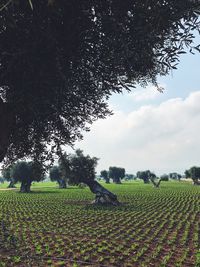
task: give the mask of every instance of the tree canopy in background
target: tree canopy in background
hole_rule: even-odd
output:
[[[125,176],[125,169],[120,167],[109,167],[109,178],[112,178],[114,183],[119,184],[121,184],[121,178],[122,180]]]
[[[16,186],[14,186],[17,182],[21,182],[20,192],[26,193],[30,193],[30,188],[33,181],[37,181],[37,182],[41,181],[45,179],[45,172],[44,165],[39,162],[35,162],[31,161],[29,162],[23,161],[19,161],[15,163],[6,168],[3,169],[2,174],[3,178],[10,182],[9,186],[7,186],[11,188]]]
[[[58,146],[64,144],[72,144],[77,138],[81,138],[81,132],[96,119],[105,117],[110,114],[107,104],[107,100],[112,93],[121,92],[123,88],[129,89],[136,84],[145,85],[150,82],[156,85],[156,75],[166,75],[171,69],[176,68],[180,54],[185,53],[185,48],[192,49],[194,36],[193,31],[200,31],[199,14],[199,1],[183,0],[157,0],[145,1],[137,0],[133,1],[129,0],[118,1],[102,0],[85,1],[81,0],[60,0],[52,1],[42,0],[38,1],[34,0],[4,0],[0,9],[0,94],[2,101],[0,101],[0,128],[0,161],[6,156],[8,162],[27,157],[43,161],[51,159]],[[199,45],[195,48],[199,51]]]
[[[173,173],[169,173],[169,178],[172,179],[176,179],[180,181],[181,177],[182,177],[181,174],[174,172]]]
[[[95,173],[96,175],[95,169],[97,165],[98,159],[95,157],[91,157],[88,155],[84,155],[82,150],[79,149],[75,151],[75,154],[71,154],[67,155],[66,153],[62,155],[59,160],[60,169],[62,173],[63,178],[66,177],[64,178],[70,182],[68,183],[75,184],[84,183],[88,185],[89,183],[94,181],[95,179]]]
[[[100,176],[104,179],[106,183],[110,183],[109,174],[110,173],[106,170],[102,170],[100,173]]]
[[[3,169],[2,171],[2,175],[5,180],[9,182],[8,188],[15,188],[15,183],[17,182],[13,179],[12,174],[12,166],[10,166],[8,167]]]
[[[185,174],[186,178],[191,178],[193,180],[193,184],[196,185],[200,185],[200,167],[194,166],[189,169],[185,171]]]
[[[52,166],[54,167],[50,168],[49,172],[49,176],[51,181],[55,181],[59,184],[59,188],[62,189],[67,188],[67,181],[64,176],[63,178],[62,176],[62,172],[59,167],[61,166]]]
[[[137,177],[138,178],[143,180],[145,184],[148,183],[150,183],[150,179],[151,180],[156,178],[156,175],[149,170],[145,170],[147,171],[138,171],[136,175]]]

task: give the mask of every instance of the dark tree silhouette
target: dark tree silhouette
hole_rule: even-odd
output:
[[[12,166],[10,166],[8,167],[3,169],[2,171],[2,175],[5,180],[9,182],[8,188],[14,188],[16,187],[15,184],[16,183],[12,176]]]
[[[136,174],[137,178],[138,178],[144,181],[145,185],[146,184],[150,182],[149,179],[148,171],[138,171]]]
[[[153,187],[158,188],[160,187],[161,181],[163,181],[163,180],[161,177],[157,182],[156,180],[156,176],[153,176],[156,174],[152,175],[150,174],[149,178],[153,185]]]
[[[200,185],[200,167],[192,166],[194,167],[192,167],[189,169],[185,171],[185,174],[186,178],[191,178],[193,180],[193,184],[196,185]]]
[[[102,176],[100,177],[104,177],[103,178],[106,182],[107,183],[109,184],[110,182],[109,176],[109,172],[106,170],[102,170],[100,174]]]
[[[67,144],[71,145],[75,139],[80,138],[82,130],[87,130],[86,126],[99,118],[105,118],[110,112],[107,105],[107,100],[112,93],[121,92],[123,88],[129,89],[136,84],[145,85],[150,82],[156,85],[156,75],[166,75],[171,69],[176,68],[180,55],[184,53],[185,47],[192,49],[193,29],[199,31],[199,1],[185,0],[159,0],[145,1],[137,0],[133,1],[127,0],[120,1],[100,0],[87,1],[77,0],[47,0],[34,1],[26,0],[3,0],[0,7],[0,98],[0,161],[6,156],[7,163],[26,157],[30,157],[42,161],[52,158],[57,149],[57,145]],[[195,50],[200,50],[198,45]]]
[[[95,194],[95,199],[93,203],[95,204],[106,205],[119,205],[119,201],[117,200],[117,196],[105,188],[95,180],[95,170],[97,163],[98,159],[95,157],[90,157],[89,155],[85,156],[82,150],[77,150],[76,149],[75,154],[68,154],[70,155],[60,153],[60,161],[62,164],[63,171],[66,167],[66,171],[69,182],[77,184],[83,183],[85,184],[90,188],[91,192]]]
[[[159,177],[163,180],[161,181],[169,181],[169,175],[165,174],[164,174]]]
[[[59,167],[60,166],[54,166],[50,169],[49,174],[49,178],[50,176],[51,181],[55,181],[59,184],[59,188],[62,189],[63,189],[67,188],[67,184],[66,179],[62,177],[62,172]]]
[[[109,177],[113,179],[113,182],[117,184],[121,184],[121,178],[122,180],[125,176],[125,170],[124,168],[116,167],[109,167]]]
[[[30,193],[30,188],[33,181],[37,181],[38,182],[44,179],[44,170],[42,165],[38,162],[29,162],[22,161],[15,163],[12,167],[11,171],[11,175],[13,178],[15,182],[21,182],[20,192],[25,193]]]
[[[171,179],[175,179],[179,181],[180,181],[182,176],[179,174],[175,172],[173,173],[169,173],[169,178]]]
[[[156,182],[154,180],[156,177],[156,175],[150,171],[148,170],[144,171],[138,171],[136,175],[137,177],[138,178],[143,180],[145,184],[151,183],[149,182],[151,181],[155,186]]]

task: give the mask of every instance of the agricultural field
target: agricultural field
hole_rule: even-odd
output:
[[[105,185],[108,189],[117,194],[119,199],[123,204],[118,207],[96,207],[89,204],[94,197],[87,188],[81,189],[77,187],[62,190],[56,189],[56,185],[52,183],[41,183],[33,185],[33,192],[29,194],[20,194],[18,190],[8,191],[0,190],[0,266],[10,267],[15,266],[25,267],[32,266],[76,266],[139,267],[150,266],[157,267],[200,266],[200,187],[196,187],[186,182],[162,182],[161,188],[156,189],[149,185],[145,185],[140,182],[125,183],[121,185]]]

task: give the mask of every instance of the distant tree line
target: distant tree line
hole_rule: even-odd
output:
[[[196,185],[200,185],[200,167],[192,166],[194,167],[192,167],[189,169],[185,171],[185,177],[187,178],[191,178],[193,180],[193,184]]]
[[[51,167],[49,171],[49,177],[51,181],[56,181],[60,188],[66,188],[70,185],[76,185],[85,184],[90,188],[91,192],[95,194],[95,198],[94,203],[99,204],[108,204],[118,205],[119,203],[116,195],[111,192],[96,180],[96,174],[95,169],[98,162],[98,158],[87,155],[84,155],[82,150],[76,150],[74,154],[60,153],[59,157],[58,164]],[[2,177],[0,180],[1,183],[5,180],[9,182],[8,187],[13,188],[17,182],[21,182],[20,188],[20,192],[29,193],[31,189],[32,182],[37,181],[37,182],[45,180],[46,175],[46,171],[41,163],[36,161],[19,161],[2,170]],[[101,176],[105,181],[106,183],[110,183],[110,179],[117,184],[121,184],[121,179],[128,180],[135,179],[137,178],[143,180],[145,184],[152,183],[154,187],[159,187],[162,181],[167,181],[170,179],[180,180],[182,176],[175,172],[167,174],[164,174],[159,177],[149,170],[136,172],[136,176],[132,174],[126,174],[125,168],[113,166],[114,167],[109,167],[109,170],[101,170]],[[193,179],[193,185],[200,185],[200,167],[195,166],[185,171],[185,177]]]
[[[51,181],[55,181],[59,184],[59,188],[67,188],[67,184],[72,185],[86,184],[89,188],[91,192],[95,194],[94,204],[107,204],[118,205],[119,203],[117,199],[117,196],[105,188],[99,183],[95,180],[96,176],[95,168],[97,167],[98,158],[94,157],[90,157],[89,155],[84,155],[82,150],[76,150],[74,154],[62,153],[60,149],[58,165],[54,165],[49,171],[49,176]],[[20,192],[25,193],[29,193],[31,190],[31,185],[33,181],[41,181],[45,179],[45,170],[40,163],[32,161],[28,162],[24,161],[20,161],[2,170],[2,174],[5,179],[10,182],[9,187],[13,187],[17,182],[21,182]],[[123,173],[126,170],[121,170],[120,175],[114,167],[112,177],[117,180],[124,176]]]
[[[159,177],[158,177],[152,172],[150,170],[140,171],[137,172],[136,175],[132,174],[129,174],[125,173],[125,169],[120,167],[109,167],[109,170],[102,170],[100,173],[100,178],[102,178],[106,181],[105,182],[109,184],[110,183],[110,179],[112,179],[113,183],[120,184],[121,184],[121,180],[132,180],[139,179],[143,180],[145,184],[147,184],[151,182],[153,183],[155,187],[159,187],[161,181],[167,181],[170,179],[177,180],[181,181],[180,180],[182,176],[179,174],[175,172],[167,174],[164,174]],[[158,180],[158,184],[155,184],[156,180]]]
[[[119,184],[121,184],[121,179],[124,179],[125,177],[125,169],[120,167],[109,167],[109,168],[108,172],[107,170],[102,170],[100,176],[107,182],[105,183],[110,183],[110,179],[112,179],[114,183]]]
[[[120,184],[122,179],[123,180],[129,180],[142,179],[145,184],[149,184],[151,182],[153,183],[154,187],[159,187],[161,182],[163,181],[176,180],[180,181],[182,177],[183,178],[190,178],[193,180],[193,184],[195,185],[199,185],[200,183],[200,167],[198,167],[194,166],[187,170],[186,170],[184,175],[182,175],[176,172],[172,172],[168,174],[165,174],[158,176],[149,170],[141,171],[137,171],[136,175],[132,174],[127,174],[125,173],[125,169],[120,167],[109,167],[109,170],[102,170],[100,173],[100,177],[104,179],[106,183],[110,184],[109,183],[112,178],[113,183]]]

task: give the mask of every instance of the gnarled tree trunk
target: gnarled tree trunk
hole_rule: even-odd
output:
[[[14,180],[11,180],[7,188],[16,188]]]
[[[159,188],[160,186],[160,182],[161,184],[162,179],[158,179],[160,180],[157,182],[151,177],[148,179],[150,179],[153,184],[153,185],[155,188]]]
[[[67,184],[65,180],[62,179],[58,181],[59,187],[61,189],[66,189],[67,188]]]
[[[93,200],[93,204],[102,205],[112,205],[116,206],[120,205],[120,203],[117,199],[117,196],[109,191],[96,181],[87,181],[87,180],[83,182],[88,185],[92,193],[94,193],[96,196],[94,202]]]
[[[22,181],[21,183],[20,192],[23,193],[30,193],[31,192],[30,188],[31,186],[31,182],[27,181]]]
[[[112,181],[116,184],[121,184],[121,179],[120,178],[116,178]]]

